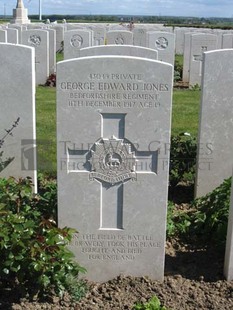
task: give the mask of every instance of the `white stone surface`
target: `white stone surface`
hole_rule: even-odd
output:
[[[79,232],[74,238],[70,246],[80,264],[87,268],[87,278],[96,281],[106,281],[122,273],[137,276],[148,276],[153,279],[162,280],[164,275],[165,242],[169,155],[164,148],[170,140],[171,109],[173,70],[172,66],[158,61],[133,57],[109,56],[95,56],[60,62],[57,66],[57,127],[58,155],[58,214],[60,227],[68,226],[76,228]]]
[[[36,48],[35,49],[35,56],[36,76],[36,83],[37,85],[41,84],[44,85],[49,75],[49,35],[48,31],[44,30],[36,29],[35,30],[31,30],[23,31],[22,34],[22,44]]]
[[[6,29],[7,33],[7,43],[18,44],[19,42],[18,34],[18,30],[16,30],[18,29],[8,28]]]
[[[205,52],[218,49],[217,48],[217,37],[216,35],[208,34],[193,34],[191,35],[190,50],[190,64],[189,81],[189,85],[192,86],[197,85],[195,84],[201,85],[202,67],[203,52]]]
[[[53,74],[56,70],[56,31],[53,29],[45,29],[48,31],[49,35],[49,74]]]
[[[153,32],[149,32],[151,31],[147,32],[147,45],[149,48],[156,49],[158,52],[158,60],[169,63],[173,65],[174,65],[175,55],[175,36],[173,33],[167,32],[158,32],[160,31]]]
[[[81,48],[92,46],[93,38],[93,32],[89,30],[82,30],[77,29],[73,30],[70,30],[65,32],[64,41],[64,58],[65,60],[79,57],[79,52]]]
[[[22,42],[22,26],[14,24],[10,24],[9,23],[8,28],[17,29],[18,31],[18,43],[21,44]]]
[[[28,18],[28,10],[24,7],[23,0],[17,0],[17,2],[16,9],[13,9],[13,18],[11,22],[13,24],[29,24],[30,22],[30,20]]]
[[[144,28],[139,28],[135,27],[133,30],[133,44],[136,46],[140,46],[145,47],[147,46],[146,39],[147,30]]]
[[[0,172],[0,177],[8,177],[12,176],[17,178],[30,176],[36,188],[36,158],[35,141],[36,137],[35,118],[35,77],[34,54],[34,49],[29,47],[11,44],[0,43],[0,66],[2,74],[0,76],[0,91],[1,95],[0,102],[0,139],[2,140],[5,135],[4,142],[0,150],[3,154],[1,158],[4,161],[9,158],[13,159],[5,169]],[[6,130],[10,130],[19,118],[18,124],[13,130],[11,135],[6,135]]]
[[[227,235],[226,242],[225,256],[224,269],[224,275],[228,282],[233,280],[233,183],[232,181],[231,191],[231,195],[229,212],[228,221]]]
[[[231,48],[233,47],[233,35],[232,33],[230,34],[223,34],[222,39],[222,49],[226,49]]]
[[[130,56],[148,58],[156,60],[158,59],[158,52],[155,50],[143,47],[128,45],[107,45],[105,46],[98,46],[80,49],[80,54],[79,52],[80,57],[92,56],[109,55],[115,55]]]
[[[54,29],[56,32],[56,52],[58,52],[62,50],[63,49],[64,41],[64,25],[62,25],[52,24],[51,26],[52,28],[50,29]]]
[[[199,149],[197,161],[196,196],[202,196],[210,192],[222,183],[223,180],[231,176],[233,160],[233,146],[232,142],[233,130],[233,112],[232,105],[233,91],[232,84],[233,78],[232,74],[233,70],[233,48],[226,50],[220,50],[204,53],[204,62],[202,88],[202,94],[199,124],[199,139],[198,141]]]
[[[125,30],[111,30],[113,31],[108,31],[106,34],[106,44],[109,45],[115,44],[116,45],[133,45],[133,33],[129,31]]]
[[[0,42],[3,43],[7,43],[7,31],[5,30],[0,30]]]
[[[190,61],[191,43],[191,38],[192,32],[188,33],[185,33],[184,38],[184,51],[183,62],[183,66],[182,81],[186,83],[189,83],[190,69]]]

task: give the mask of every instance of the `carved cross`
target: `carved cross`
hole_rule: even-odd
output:
[[[79,173],[88,172],[90,181],[96,181],[100,183],[100,229],[105,230],[112,230],[123,229],[123,208],[124,184],[129,181],[137,182],[137,173],[157,173],[157,160],[158,156],[157,151],[138,151],[135,145],[125,138],[125,118],[126,114],[112,114],[101,113],[102,122],[101,137],[90,149],[84,150],[79,150],[67,147],[67,169],[69,173]]]

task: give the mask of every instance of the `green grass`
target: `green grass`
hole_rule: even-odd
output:
[[[183,132],[189,132],[193,137],[197,137],[198,131],[198,124],[199,120],[198,119],[200,100],[200,91],[187,89],[185,90],[177,90],[175,89],[173,93],[173,100],[172,123],[172,134],[175,135],[179,134]]]
[[[56,53],[56,60],[57,62],[65,60],[64,59],[64,54],[62,53]]]
[[[38,171],[48,172],[54,174],[56,171],[56,88],[39,86],[38,85],[36,95],[36,122],[37,128],[38,160]]]
[[[36,102],[37,124],[38,155],[38,170],[52,174],[56,174],[56,92],[55,88],[39,86],[37,87]],[[196,137],[198,132],[198,117],[200,98],[200,91],[196,90],[176,90],[175,88],[173,95],[172,127],[172,134],[177,135],[183,132],[189,132],[194,137]]]

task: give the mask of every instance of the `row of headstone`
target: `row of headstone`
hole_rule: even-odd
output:
[[[102,56],[92,56],[101,54],[100,47],[84,49],[84,56],[58,65],[57,80],[57,122],[59,222],[60,226],[70,226],[78,229],[80,233],[75,236],[70,246],[80,262],[88,268],[88,278],[98,281],[104,281],[122,272],[137,276],[146,275],[159,280],[163,279],[169,156],[166,146],[170,139],[170,126],[173,70],[171,65],[155,60],[157,55],[150,50],[132,47],[106,46],[110,54]],[[1,176],[13,175],[17,177],[31,176],[36,185],[35,122],[35,85],[34,48],[1,43],[0,48],[0,62],[2,70],[1,93],[2,124],[1,149]],[[204,195],[219,185],[231,174],[232,162],[232,151],[231,140],[233,127],[231,113],[233,57],[233,49],[203,52],[202,99],[199,130],[196,195]],[[114,55],[121,48],[128,49],[123,57]],[[148,52],[148,58],[139,57],[142,52]],[[232,254],[232,245],[226,252]],[[227,258],[228,266],[233,260]]]
[[[164,271],[165,247],[166,215],[169,153],[162,147],[169,143],[170,137],[173,69],[171,65],[155,60],[157,53],[151,54],[154,59],[130,56],[94,56],[62,62],[58,65],[57,80],[57,129],[58,165],[59,226],[67,225],[79,229],[80,234],[76,234],[70,246],[83,264],[88,268],[88,278],[102,282],[123,272],[134,275],[147,275],[155,279],[162,280]],[[2,126],[1,147],[1,166],[5,163],[0,176],[31,177],[36,185],[35,110],[35,85],[34,48],[1,43],[0,48],[0,62],[3,74],[1,76],[1,122]],[[153,149],[150,143],[155,140],[161,143]],[[64,210],[65,199],[69,209]],[[131,54],[139,54],[133,52],[131,46]]]
[[[151,49],[157,50],[158,54],[158,59],[171,64],[174,65],[175,49],[175,38],[174,34],[170,33],[162,32],[148,32],[146,37],[147,47]],[[92,30],[75,29],[64,32],[64,58],[65,60],[79,57],[81,48],[92,47],[94,39]],[[107,45],[134,45],[133,34],[132,32],[123,30],[122,31],[116,30],[107,32],[104,40],[104,34],[101,43]]]
[[[7,28],[4,30],[0,30],[0,42],[10,43],[17,44],[20,42],[20,44],[28,46],[35,48],[35,55],[36,77],[36,83],[37,85],[41,84],[44,85],[49,75],[55,73],[56,61],[56,31],[52,29],[39,29],[23,30],[19,26],[18,29],[12,28]],[[5,39],[1,40],[1,35]]]

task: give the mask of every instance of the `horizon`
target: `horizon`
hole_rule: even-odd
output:
[[[79,0],[79,3],[75,0],[52,0],[48,1],[42,0],[23,0],[25,8],[28,8],[28,15],[39,15],[39,3],[41,3],[42,9],[42,15],[89,15],[89,16],[93,15],[130,16],[149,16],[187,18],[233,18],[233,1],[229,0],[222,0],[221,2],[216,0],[196,0],[194,3],[193,0],[182,0],[177,3],[173,0],[142,0],[144,1],[136,0],[124,0],[119,3],[117,0]],[[0,9],[0,16],[12,16],[13,9],[16,7],[17,0],[4,0]]]

